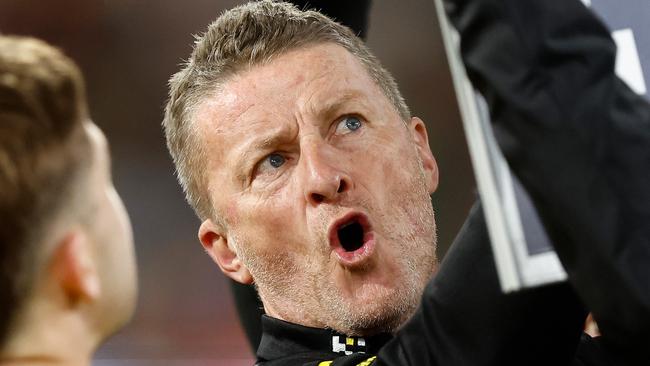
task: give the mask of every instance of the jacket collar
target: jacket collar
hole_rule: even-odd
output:
[[[321,354],[326,357],[337,357],[357,353],[376,354],[385,343],[393,337],[389,334],[383,334],[367,337],[357,337],[347,336],[329,329],[313,328],[283,321],[263,314],[262,319],[262,327],[263,333],[257,353],[258,360],[265,361],[308,353],[315,354]]]

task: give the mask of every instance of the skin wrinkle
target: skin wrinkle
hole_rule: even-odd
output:
[[[298,107],[298,112],[297,119],[300,120],[300,115],[312,115],[319,116],[319,112],[323,110],[319,105],[320,104],[313,101],[317,98],[317,94],[320,94],[320,88],[310,88],[310,86],[324,79],[327,81],[332,72],[329,67],[323,70],[318,76],[311,80],[306,83],[305,90],[313,89],[311,93],[306,97],[304,101],[300,101],[297,103]]]
[[[315,104],[309,104],[309,114],[315,115],[327,120],[331,120],[335,119],[339,115],[338,111],[342,110],[348,105],[353,104],[352,102],[356,101],[362,105],[362,102],[359,97],[360,92],[356,91],[349,91],[340,96],[338,96],[332,100],[321,103],[320,107]],[[361,108],[366,110],[368,108]]]
[[[357,60],[340,46],[323,44],[282,54],[266,65],[254,67],[223,85],[223,92],[238,94],[231,105],[221,102],[204,104],[197,120],[203,132],[210,162],[209,176],[210,186],[220,188],[211,190],[215,211],[225,211],[229,229],[216,234],[223,235],[254,279],[268,314],[281,319],[309,326],[331,328],[352,335],[365,335],[397,329],[417,307],[422,289],[435,270],[435,224],[429,194],[437,184],[436,164],[427,147],[416,148],[419,120],[403,121],[391,103]],[[370,220],[376,239],[375,250],[364,265],[357,268],[349,268],[341,264],[329,245],[328,230],[333,222],[353,210],[365,213]],[[282,152],[289,160],[278,171],[245,189],[236,184],[237,157],[242,155],[242,146],[255,146],[254,138],[263,143],[269,139],[277,145],[263,147]],[[341,116],[352,113],[361,115],[362,126],[359,130],[340,133],[336,128]],[[346,179],[346,191],[337,192],[339,179]],[[310,201],[313,192],[324,196],[323,202]],[[256,103],[243,114],[235,114],[252,103]],[[215,123],[225,133],[215,135]]]

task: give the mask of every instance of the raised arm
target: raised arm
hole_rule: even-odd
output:
[[[614,73],[615,47],[607,29],[577,0],[445,0],[448,14],[460,33],[462,55],[472,82],[486,97],[500,145],[513,171],[522,181],[533,198],[574,288],[589,310],[593,312],[603,334],[602,347],[611,361],[632,363],[650,360],[650,206],[650,107],[646,101],[631,91]]]

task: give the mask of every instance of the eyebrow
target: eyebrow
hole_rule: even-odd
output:
[[[365,106],[365,101],[363,101],[365,95],[363,92],[356,90],[346,90],[340,95],[327,101],[322,105],[310,105],[310,111],[315,115],[322,117],[328,117],[334,114],[344,106],[352,102],[361,102]]]
[[[261,137],[255,137],[243,143],[241,148],[235,150],[235,152],[238,156],[235,166],[235,174],[238,180],[245,181],[248,177],[249,162],[255,158],[259,153],[260,151],[264,151],[276,146],[286,139],[287,128],[279,128],[266,133]]]

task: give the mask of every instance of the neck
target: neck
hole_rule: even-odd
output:
[[[327,326],[308,313],[301,310],[303,308],[290,302],[284,302],[279,304],[269,301],[265,301],[265,297],[260,290],[260,295],[264,308],[264,313],[270,317],[291,323],[297,324],[308,327],[317,328],[327,328]],[[279,311],[279,309],[290,309],[292,313],[290,313]]]
[[[81,312],[70,309],[54,308],[45,303],[36,303],[16,321],[11,330],[8,338],[0,353],[0,366],[18,366],[28,365],[32,366],[59,365],[82,366],[90,365],[93,352],[99,342],[99,337],[91,330],[88,320]]]

